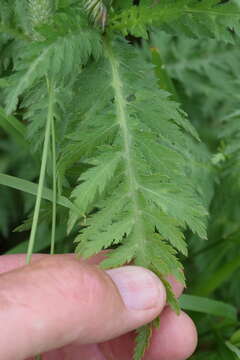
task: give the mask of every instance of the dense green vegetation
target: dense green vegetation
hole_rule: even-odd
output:
[[[179,312],[179,305],[190,312],[199,330],[199,345],[193,360],[240,359],[240,333],[237,315],[240,307],[240,115],[239,100],[240,78],[239,74],[240,52],[240,0],[234,0],[120,0],[2,0],[0,7],[0,242],[2,254],[26,252],[28,264],[33,252],[61,253],[75,251],[86,258],[104,249],[110,249],[107,259],[101,265],[106,268],[118,266],[132,261],[155,272],[165,283],[170,305]],[[184,284],[183,265],[187,282],[187,291],[178,304],[164,275],[171,273]],[[152,327],[158,325],[155,321],[138,331],[135,360],[141,359]]]

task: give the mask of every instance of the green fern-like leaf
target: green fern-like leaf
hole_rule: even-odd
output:
[[[134,356],[133,359],[136,360],[141,360],[145,352],[149,345],[151,336],[152,334],[152,327],[150,326],[145,325],[137,330],[136,345],[134,352]]]
[[[49,0],[28,0],[29,12],[29,13],[33,26],[37,26],[37,25],[46,23],[50,20],[52,8],[52,5]]]
[[[40,81],[47,75],[55,80],[57,84],[62,84],[71,81],[70,77],[81,71],[81,66],[85,64],[91,55],[98,57],[101,52],[100,38],[98,33],[90,28],[88,26],[81,9],[70,9],[63,13],[58,14],[52,19],[52,23],[40,26],[37,33],[41,36],[40,40],[37,38],[30,42],[26,42],[19,44],[18,53],[14,60],[14,72],[8,79],[9,85],[6,90],[6,105],[7,113],[13,112],[17,106],[19,97],[28,89],[28,91],[39,81]]]
[[[94,165],[89,170],[85,172],[81,175],[79,179],[82,183],[78,186],[74,190],[72,195],[77,199],[81,196],[81,202],[79,203],[79,207],[85,214],[88,210],[89,204],[92,204],[97,195],[101,196],[105,189],[107,185],[111,180],[114,177],[118,164],[121,161],[120,154],[113,152],[111,147],[109,147],[109,151],[104,151],[102,156],[100,155],[97,159],[92,161],[91,165]]]
[[[221,119],[221,125],[219,128],[219,134],[221,141],[221,149],[220,147],[221,160],[218,164],[218,168],[220,181],[216,198],[214,204],[213,210],[215,217],[215,221],[212,223],[210,235],[212,236],[216,235],[216,231],[220,231],[217,234],[220,237],[231,239],[232,238],[238,238],[240,232],[239,221],[238,223],[240,207],[239,205],[240,187],[239,175],[240,165],[240,112],[237,110]],[[224,209],[220,204],[224,203]]]
[[[78,243],[77,250],[82,256],[87,257],[113,245],[119,246],[108,254],[107,259],[102,263],[102,267],[115,267],[131,261],[151,269],[162,276],[173,273],[179,281],[184,282],[182,267],[176,256],[178,251],[187,254],[183,231],[188,227],[202,238],[206,237],[205,221],[206,211],[201,197],[189,181],[192,171],[188,161],[188,153],[198,145],[198,139],[194,130],[177,104],[169,100],[168,94],[159,89],[154,78],[153,68],[138,56],[138,52],[123,42],[117,41],[113,46],[106,44],[105,57],[99,62],[97,67],[90,67],[80,76],[79,85],[86,100],[80,111],[82,118],[76,134],[72,137],[81,150],[81,143],[85,151],[79,152],[79,160],[85,158],[93,167],[81,175],[80,183],[71,194],[85,216],[89,213],[85,221],[85,227],[76,239]],[[88,96],[92,95],[91,88],[95,83],[95,100],[92,107],[88,107]],[[91,131],[91,141],[88,149],[85,137]],[[77,220],[75,214],[70,214],[70,224]],[[111,129],[110,136],[104,136],[105,128]],[[169,298],[174,297],[169,290]],[[101,92],[101,102],[98,97]],[[90,212],[95,208],[94,214]],[[79,213],[79,217],[84,215]]]
[[[150,1],[141,2],[140,6],[133,6],[123,11],[118,14],[114,14],[112,18],[112,28],[121,31],[125,34],[130,33],[136,36],[147,38],[147,31],[150,25],[164,26],[176,34],[179,32],[184,33],[190,36],[207,36],[220,38],[228,41],[232,41],[232,35],[229,30],[230,29],[238,33],[240,29],[240,10],[238,1],[222,2],[218,0],[205,0],[201,1],[195,0],[176,0],[174,1],[162,0],[158,2]]]
[[[231,44],[211,39],[190,39],[183,36],[177,38],[162,31],[155,31],[152,35],[152,43],[161,53],[168,75],[172,78],[179,81],[183,84],[186,94],[190,99],[195,95],[198,100],[198,111],[202,112],[204,116],[212,116],[216,119],[219,113],[221,117],[225,114],[229,114],[234,109],[238,109],[238,94],[239,84],[238,73],[239,51],[239,40],[236,36],[234,44]]]

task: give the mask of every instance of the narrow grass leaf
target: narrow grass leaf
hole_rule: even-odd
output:
[[[0,185],[9,186],[7,187],[13,188],[17,190],[25,192],[32,195],[36,196],[38,187],[38,185],[27,180],[22,179],[17,177],[0,173]],[[59,196],[57,199],[57,203],[62,206],[70,209],[74,211],[78,211],[78,210],[70,200],[63,196]],[[44,187],[43,190],[42,198],[49,201],[53,202],[53,192],[51,189]]]
[[[237,357],[237,359],[240,359],[240,349],[234,345],[232,344],[228,341],[226,341],[225,344],[229,350],[233,352]]]
[[[230,320],[236,321],[237,319],[237,312],[236,308],[229,304],[219,301],[214,300],[207,298],[197,296],[189,295],[182,295],[180,298],[179,302],[182,309],[192,311],[199,312],[215,316],[222,317],[223,317]]]
[[[208,296],[212,293],[231,277],[234,272],[240,267],[240,256],[238,255],[229,262],[224,265],[214,273],[209,275],[210,274],[203,275],[196,286],[193,291],[194,294],[202,296]]]

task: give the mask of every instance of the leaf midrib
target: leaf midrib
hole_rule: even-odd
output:
[[[131,131],[128,125],[127,104],[123,91],[124,86],[120,76],[119,69],[120,65],[117,59],[113,53],[109,45],[106,43],[106,49],[108,58],[110,63],[112,75],[112,85],[115,95],[117,115],[117,122],[118,122],[123,140],[123,149],[127,175],[130,192],[132,199],[134,217],[136,226],[137,226],[140,246],[138,247],[144,252],[145,247],[147,239],[145,233],[144,225],[141,214],[141,208],[139,204],[138,197],[138,191],[139,185],[137,181],[135,168],[133,163],[132,156],[131,144],[132,142]]]

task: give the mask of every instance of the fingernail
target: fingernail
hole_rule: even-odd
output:
[[[159,306],[164,306],[166,301],[166,295],[164,286],[155,274],[148,270],[140,267],[134,266],[127,266],[119,268],[106,271],[112,279],[116,285],[126,306],[132,310],[145,310]]]

